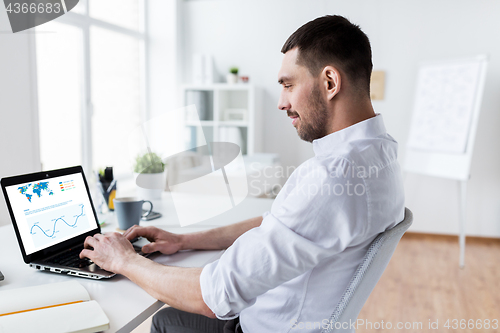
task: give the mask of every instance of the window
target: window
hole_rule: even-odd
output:
[[[87,174],[107,166],[113,166],[116,175],[123,175],[132,173],[132,162],[128,150],[128,134],[145,120],[145,60],[146,40],[144,28],[145,1],[141,0],[81,0],[73,10],[57,19],[37,27],[36,40],[36,49],[39,103],[40,151],[42,166],[45,170],[59,168],[82,163]]]
[[[75,27],[58,23],[52,21],[45,24],[44,28],[51,32],[36,33],[37,54],[39,113],[40,143],[40,155],[44,169],[52,169],[65,166],[82,164],[82,133],[81,129],[82,83],[81,67],[82,59],[82,30]]]

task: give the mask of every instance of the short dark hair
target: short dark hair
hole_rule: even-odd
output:
[[[358,89],[365,91],[369,94],[370,90],[370,78],[372,70],[372,59],[370,43],[368,38],[364,32],[356,25],[352,23],[344,17],[336,15],[329,15],[321,17],[309,22],[302,26],[291,35],[282,47],[281,52],[285,53],[297,47],[299,51],[297,63],[306,67],[312,75],[317,76],[323,69],[326,65],[332,65],[344,72]]]

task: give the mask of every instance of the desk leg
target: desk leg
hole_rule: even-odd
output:
[[[459,267],[463,269],[465,266],[465,241],[466,235],[465,237],[466,215],[466,198],[467,182],[468,181],[464,180],[459,182],[459,191],[460,195],[459,202],[459,244],[460,248],[459,261]]]
[[[123,327],[116,332],[117,333],[128,333],[135,329],[137,327],[143,322],[151,316],[165,305],[164,303],[158,300],[152,305]]]

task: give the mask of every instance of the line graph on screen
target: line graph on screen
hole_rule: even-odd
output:
[[[30,233],[36,247],[42,246],[57,239],[62,239],[89,228],[89,223],[85,213],[85,206],[82,204],[75,204],[73,205],[67,206],[32,217],[28,219],[28,223],[30,226]]]

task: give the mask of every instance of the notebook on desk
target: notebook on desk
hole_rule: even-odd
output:
[[[25,263],[36,269],[57,273],[95,279],[110,278],[115,274],[102,269],[87,258],[83,259],[78,258],[86,237],[101,232],[86,180],[81,166],[29,174],[5,178],[1,179],[1,185],[23,257]]]
[[[87,290],[80,284],[74,280],[64,282],[32,286],[16,289],[0,290],[0,332],[30,333],[34,332],[41,333],[71,332],[86,333],[99,332],[109,329],[109,320],[101,307],[96,301],[92,300]]]

